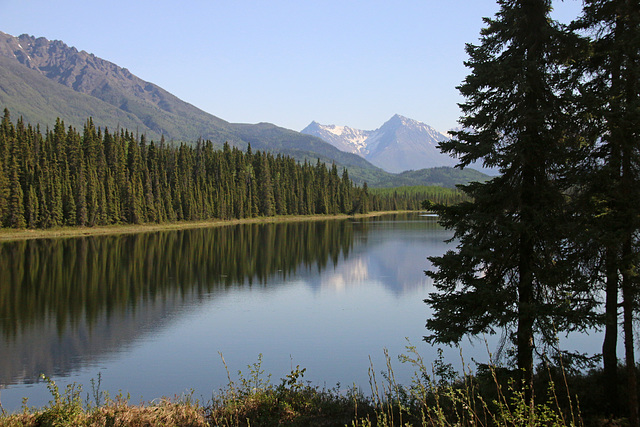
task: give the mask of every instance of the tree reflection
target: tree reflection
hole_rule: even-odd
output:
[[[255,224],[155,233],[48,240],[33,240],[0,244],[0,327],[5,338],[13,337],[20,329],[53,319],[59,328],[73,327],[80,319],[91,324],[104,313],[108,317],[132,310],[148,301],[189,294],[201,296],[217,289],[246,286],[269,286],[269,278],[277,274],[284,277],[294,273],[302,266],[315,266],[322,271],[330,261],[336,264],[341,256],[346,257],[353,244],[353,224],[348,221],[331,221]]]
[[[435,222],[408,220],[402,215],[393,215],[383,218],[310,221],[237,225],[212,228],[141,234],[24,241],[0,244],[0,386],[38,381],[39,374],[65,375],[92,361],[103,360],[106,354],[122,351],[142,336],[162,329],[176,313],[238,289],[271,289],[301,278],[313,289],[367,285],[372,280],[397,294],[416,284],[407,276],[415,272],[423,280],[424,276],[419,261],[425,261],[430,246],[439,251],[443,249],[425,238],[440,242],[445,238],[439,232],[431,233],[438,227]],[[425,246],[415,246],[415,239]]]

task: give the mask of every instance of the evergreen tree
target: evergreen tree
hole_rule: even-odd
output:
[[[318,159],[316,165],[313,177],[314,201],[315,207],[313,213],[320,214],[327,214],[329,211],[328,204],[328,182],[326,165]]]
[[[80,159],[78,170],[75,180],[76,180],[75,190],[76,204],[76,224],[80,226],[86,226],[89,220],[87,204],[87,192],[88,182],[84,159]]]
[[[567,159],[567,147],[574,140],[566,132],[568,121],[566,92],[570,83],[559,65],[562,61],[557,48],[565,43],[565,36],[549,16],[551,2],[547,0],[499,0],[500,9],[495,18],[484,20],[489,26],[481,31],[481,45],[467,45],[469,75],[458,89],[466,99],[461,106],[463,114],[460,122],[465,130],[456,133],[453,140],[441,143],[443,151],[457,155],[463,167],[479,159],[487,166],[500,168],[501,175],[485,183],[472,183],[462,188],[472,201],[451,207],[435,206],[443,225],[454,230],[459,246],[440,257],[430,258],[436,269],[426,273],[433,278],[437,293],[432,293],[426,301],[434,310],[434,316],[426,322],[432,333],[426,338],[428,342],[457,343],[463,336],[494,332],[496,327],[509,333],[516,350],[516,362],[522,376],[526,400],[532,405],[533,369],[533,354],[537,339],[550,345],[555,343],[554,331],[591,326],[594,303],[589,289],[564,258],[567,225],[564,213],[564,187],[558,177]]]
[[[605,378],[605,388],[611,413],[617,414],[619,408],[617,371],[618,299],[621,292],[630,424],[636,427],[639,423],[636,370],[633,331],[633,314],[638,310],[637,271],[639,259],[637,237],[640,226],[640,139],[639,131],[640,115],[640,15],[640,2],[636,0],[586,0],[582,17],[575,23],[576,28],[586,30],[593,37],[586,56],[578,63],[578,67],[587,78],[583,88],[581,100],[587,123],[596,125],[596,134],[587,159],[581,166],[583,197],[588,202],[579,206],[588,212],[586,223],[590,230],[583,255],[584,260],[594,257],[593,248],[597,249],[603,265],[606,296],[605,309],[605,339],[603,345],[603,359]]]
[[[24,214],[24,194],[19,180],[18,171],[17,159],[12,155],[10,172],[8,213],[6,223],[7,227],[18,228],[22,228],[26,227],[26,222]]]
[[[62,196],[63,208],[63,214],[65,225],[71,226],[75,225],[76,217],[76,209],[75,196],[73,192],[73,183],[71,178],[71,174],[68,162],[65,158],[63,180],[63,192]]]
[[[11,130],[13,126],[10,120],[10,114],[9,110],[5,108],[2,120],[0,123],[0,226],[4,225],[4,221],[7,211],[9,192],[9,177],[8,172],[9,166],[8,162],[9,156],[9,141],[11,137]]]
[[[369,195],[368,186],[366,182],[364,182],[362,187],[361,194],[362,194],[361,198],[362,204],[361,212],[364,214],[368,213],[371,209],[370,204],[370,200]]]
[[[339,204],[341,212],[346,213],[351,212],[352,208],[351,193],[352,183],[349,177],[346,167],[343,171],[340,187]]]
[[[29,187],[27,207],[28,207],[26,217],[26,224],[28,228],[36,228],[39,220],[39,202],[36,191],[35,187],[30,185]]]
[[[4,164],[2,155],[0,158],[0,227],[4,223],[4,219],[6,215],[8,209],[9,187],[9,180],[5,172]]]
[[[95,168],[89,168],[86,176],[87,182],[86,191],[87,225],[91,227],[96,225],[99,220],[99,194],[97,174]]]
[[[339,187],[340,179],[338,173],[337,166],[333,162],[329,176],[329,213],[334,215],[340,212],[339,207]]]
[[[257,177],[259,189],[258,188],[259,208],[260,214],[264,216],[272,216],[274,213],[274,191],[267,153],[263,152],[262,154],[258,153],[256,157],[256,163],[258,167],[258,175]]]
[[[115,224],[119,221],[121,216],[119,211],[120,205],[118,197],[118,192],[111,168],[107,172],[107,176],[105,186],[106,215],[106,224]]]
[[[62,180],[56,166],[58,163],[57,156],[55,153],[51,161],[51,179],[49,185],[49,199],[51,203],[50,214],[50,222],[53,227],[63,225],[64,221],[63,216],[62,191]]]

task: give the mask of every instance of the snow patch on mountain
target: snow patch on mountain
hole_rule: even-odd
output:
[[[354,129],[347,126],[329,125],[322,125],[314,121],[301,132],[311,135],[317,136],[341,150],[344,151],[361,155],[363,158],[367,153],[367,140],[371,132]]]

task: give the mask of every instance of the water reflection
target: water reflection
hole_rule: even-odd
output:
[[[421,300],[428,282],[422,271],[429,266],[425,257],[442,253],[448,233],[437,226],[433,218],[399,215],[361,220],[339,220],[245,225],[133,235],[50,240],[35,240],[0,244],[0,388],[20,384],[37,383],[41,372],[54,378],[68,376],[88,366],[109,365],[109,378],[115,382],[123,378],[158,393],[161,385],[150,383],[154,369],[174,373],[193,388],[200,381],[213,388],[216,378],[202,379],[202,367],[211,363],[211,355],[223,350],[230,360],[235,352],[252,358],[262,352],[302,355],[305,366],[325,363],[338,381],[348,381],[344,376],[363,366],[366,376],[366,357],[388,345],[390,337],[421,336],[425,316]],[[344,346],[344,353],[355,358],[334,363],[331,345]],[[171,349],[187,345],[195,362],[184,363],[185,354],[173,355]],[[415,312],[415,319],[408,320],[390,312],[393,305],[398,313]],[[140,366],[150,369],[150,374],[137,379],[129,378],[141,371]],[[317,366],[322,381],[331,376]],[[413,309],[400,297],[408,293]],[[178,381],[168,390],[182,391]],[[405,324],[418,332],[405,333]],[[178,376],[177,362],[186,372]],[[116,387],[126,389],[131,385],[122,383]],[[26,389],[8,390],[19,394]],[[345,294],[343,300],[333,294]],[[137,369],[132,360],[139,360]]]
[[[33,240],[0,244],[0,325],[3,341],[0,351],[0,385],[35,381],[41,372],[59,375],[74,368],[77,363],[126,344],[148,329],[145,325],[160,327],[168,316],[182,305],[226,289],[247,286],[268,286],[270,277],[277,276],[284,278],[297,272],[312,267],[322,270],[330,263],[335,266],[341,257],[347,257],[353,245],[353,223],[346,221],[317,221],[273,224],[247,224],[238,226],[119,236],[48,240]]]
[[[413,291],[424,286],[427,280],[422,271],[429,266],[424,260],[429,256],[442,254],[448,245],[444,241],[449,238],[451,233],[439,227],[434,219],[407,220],[405,215],[396,215],[389,217],[375,218],[369,221],[355,225],[354,238],[357,242],[348,258],[334,269],[325,271],[316,282],[312,282],[312,286],[328,289],[342,289],[348,286],[369,286],[373,280],[397,295]]]

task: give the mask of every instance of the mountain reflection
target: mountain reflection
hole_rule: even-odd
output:
[[[358,225],[354,235],[356,242],[366,243],[366,245],[355,244],[349,257],[339,264],[322,272],[319,277],[310,281],[311,285],[316,288],[339,290],[355,286],[367,286],[374,282],[379,284],[392,293],[398,295],[416,290],[430,284],[430,280],[423,272],[431,266],[426,257],[441,254],[448,248],[445,240],[451,237],[451,233],[443,229],[434,221],[403,221],[404,215],[395,215],[391,221],[389,217],[376,218]]]
[[[63,376],[83,366],[99,362],[109,355],[120,351],[146,335],[162,328],[175,316],[199,303],[216,298],[232,289],[282,287],[289,277],[301,278],[315,288],[341,289],[377,281],[397,294],[424,284],[425,257],[430,254],[407,244],[407,240],[424,239],[426,234],[439,241],[447,237],[419,232],[425,228],[436,229],[435,223],[424,221],[398,221],[398,215],[386,219],[309,221],[284,223],[254,224],[155,233],[0,243],[0,386],[36,382],[40,374]]]

